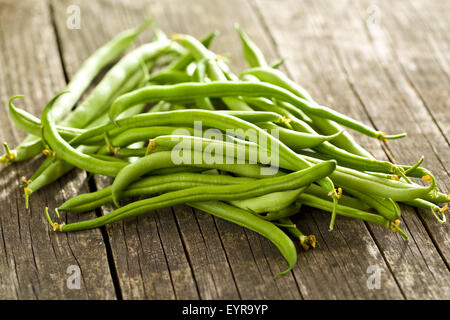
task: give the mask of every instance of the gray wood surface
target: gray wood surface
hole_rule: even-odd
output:
[[[393,2],[377,1],[218,0],[114,1],[30,1],[0,0],[0,101],[3,114],[7,114],[7,102],[10,96],[23,93],[26,97],[16,104],[38,116],[46,102],[64,86],[84,60],[97,48],[123,30],[137,25],[150,15],[167,34],[178,32],[201,37],[215,29],[221,31],[211,49],[230,59],[231,68],[237,73],[247,67],[233,23],[238,22],[264,52],[269,61],[287,57],[283,70],[309,91],[316,100],[378,129],[391,133],[407,131],[406,139],[381,143],[355,133],[355,138],[378,158],[400,163],[414,163],[425,154],[425,166],[431,169],[438,179],[441,191],[450,192],[449,106],[450,42],[450,5],[443,1],[414,0]],[[305,233],[317,235],[318,247],[306,252],[299,249],[299,260],[293,271],[280,279],[272,277],[287,266],[275,246],[257,234],[183,205],[157,211],[96,230],[67,234],[55,234],[50,231],[43,213],[44,206],[53,208],[72,195],[101,188],[111,183],[109,179],[98,177],[88,182],[86,173],[77,170],[33,195],[27,211],[19,185],[21,176],[30,176],[42,159],[1,168],[0,180],[0,298],[7,299],[450,299],[450,251],[448,226],[440,226],[428,212],[402,206],[404,229],[411,238],[407,242],[383,228],[339,217],[334,232],[328,232],[329,214],[305,207],[295,221]],[[1,119],[0,139],[14,146],[25,136],[4,115]],[[78,5],[81,11],[81,28],[73,30],[66,27],[68,5]],[[66,282],[70,275],[66,269],[72,265],[79,266],[82,278],[80,289],[68,289]],[[369,266],[377,266],[381,271],[381,289],[368,289]],[[107,208],[82,215],[67,215],[68,222],[108,213],[112,208]],[[151,32],[145,32],[137,43],[151,40]]]

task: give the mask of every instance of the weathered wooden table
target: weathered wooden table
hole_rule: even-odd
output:
[[[20,105],[37,116],[47,101],[62,89],[86,57],[118,32],[139,24],[150,14],[166,32],[185,32],[200,37],[215,29],[222,32],[213,45],[213,50],[231,58],[231,65],[236,72],[246,67],[233,23],[238,22],[260,46],[271,61],[281,57],[288,57],[283,70],[309,90],[317,100],[377,128],[390,132],[407,131],[408,138],[383,144],[355,134],[357,140],[379,158],[404,163],[415,163],[422,154],[426,157],[424,165],[433,170],[443,191],[450,192],[450,130],[448,124],[450,120],[450,6],[448,1],[409,0],[392,2],[368,0],[360,1],[235,0],[103,1],[27,1],[0,0],[0,98],[2,111],[0,139],[16,146],[24,136],[7,118],[7,101],[10,96],[23,93],[26,97]],[[55,234],[49,228],[43,213],[44,206],[54,207],[73,195],[102,187],[103,182],[97,180],[88,182],[86,173],[78,170],[33,195],[27,211],[19,185],[21,176],[30,176],[42,159],[2,168],[0,176],[0,298],[5,299],[386,299],[450,299],[450,250],[448,226],[440,226],[429,212],[402,207],[404,228],[411,240],[405,242],[395,233],[357,221],[339,218],[334,232],[328,232],[329,214],[306,208],[296,221],[305,231],[316,235],[319,245],[315,250],[299,252],[299,261],[292,273],[275,280],[272,276],[287,266],[274,245],[259,235],[184,206],[163,210],[105,228],[70,234]],[[80,7],[80,29],[70,29],[67,24],[71,14],[70,4]],[[83,215],[68,215],[69,221],[94,217],[96,212]],[[78,269],[81,273],[80,290],[72,278]],[[369,277],[381,274],[379,286]],[[140,41],[151,40],[151,33],[147,31]]]

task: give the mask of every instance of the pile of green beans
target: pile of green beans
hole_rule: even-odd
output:
[[[110,186],[72,197],[55,209],[58,220],[52,219],[48,209],[43,210],[54,231],[63,232],[78,231],[95,228],[177,204],[185,204],[258,233],[272,241],[289,264],[288,268],[276,276],[290,272],[297,260],[297,249],[294,238],[304,250],[317,246],[315,235],[304,235],[295,221],[295,216],[312,207],[331,213],[329,230],[333,230],[337,215],[383,226],[407,239],[406,233],[400,228],[401,208],[398,203],[429,210],[439,223],[444,224],[449,195],[438,191],[436,181],[432,173],[422,166],[423,156],[416,164],[406,165],[378,160],[354,140],[349,129],[384,142],[405,137],[404,133],[388,135],[316,102],[306,90],[278,69],[284,59],[269,64],[261,51],[240,26],[236,27],[249,68],[236,76],[221,57],[208,48],[218,33],[213,31],[201,41],[190,35],[176,34],[170,39],[149,20],[141,26],[123,32],[95,52],[80,68],[68,85],[66,91],[56,94],[37,117],[14,105],[16,99],[23,95],[13,96],[9,102],[9,116],[17,127],[30,135],[13,151],[4,142],[5,154],[0,161],[6,164],[28,160],[42,153],[45,158],[40,167],[28,178],[22,177],[26,202],[33,201],[32,193],[53,182],[74,168],[114,178]],[[154,40],[131,51],[116,62],[83,100],[82,95],[102,69],[129,48],[139,34],[149,25],[153,26]],[[96,218],[65,224],[59,213],[76,214],[97,210],[106,205],[115,205],[116,209]],[[422,179],[428,186],[417,183],[413,179]]]

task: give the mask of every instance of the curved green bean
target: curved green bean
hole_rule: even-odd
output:
[[[265,194],[279,191],[296,189],[309,184],[332,173],[336,166],[335,162],[328,161],[300,171],[281,176],[261,179],[242,184],[234,185],[223,185],[212,188],[209,186],[201,186],[167,193],[151,198],[133,202],[115,210],[106,215],[89,220],[66,224],[52,224],[54,229],[63,232],[84,230],[98,227],[127,218],[134,217],[146,213],[151,210],[188,202],[193,202],[213,200],[230,200],[243,199],[255,197]]]
[[[148,86],[123,95],[114,102],[109,111],[110,120],[114,120],[122,112],[133,105],[143,103],[149,103],[163,99],[167,101],[175,101],[188,98],[209,97],[243,96],[256,97],[266,97],[279,99],[291,103],[304,111],[315,115],[321,117],[333,120],[352,129],[356,130],[371,137],[387,139],[400,137],[398,136],[387,136],[382,132],[376,131],[357,121],[326,107],[320,107],[308,101],[297,96],[283,88],[267,83],[254,83],[234,81],[216,81],[209,83],[185,83],[173,85],[161,86]]]
[[[122,199],[131,197],[155,194],[161,192],[165,192],[185,189],[202,185],[208,185],[212,186],[219,185],[224,185],[241,184],[252,181],[255,179],[243,177],[235,177],[223,175],[213,175],[198,173],[184,173],[175,173],[159,176],[149,176],[129,185],[122,195]],[[89,211],[101,206],[112,202],[111,186],[110,186],[94,192],[78,195],[68,200],[58,207],[58,211],[77,212],[84,212]]]
[[[228,202],[236,207],[258,214],[265,212],[278,211],[282,210],[286,208],[290,205],[295,202],[299,195],[301,193],[307,188],[302,186],[302,188],[280,192],[276,192],[267,194],[253,198],[246,199],[240,200],[233,200]]]

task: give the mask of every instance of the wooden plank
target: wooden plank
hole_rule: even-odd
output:
[[[417,122],[425,124],[423,128],[427,141],[443,166],[443,170],[438,170],[440,187],[445,191],[450,190],[448,179],[450,163],[449,132],[446,124],[450,119],[450,114],[448,110],[450,106],[449,86],[450,82],[446,68],[445,59],[448,52],[439,52],[445,49],[445,31],[432,26],[434,19],[430,19],[434,14],[439,15],[446,12],[445,6],[439,6],[437,2],[429,2],[432,10],[424,17],[420,17],[428,7],[424,2],[418,1],[413,3],[418,6],[417,10],[413,10],[414,6],[409,6],[409,10],[402,4],[396,3],[393,11],[387,8],[383,2],[379,3],[383,18],[376,33],[381,34],[381,38],[388,39],[384,43],[392,53],[385,63],[393,66],[397,64],[396,71],[401,73],[414,91],[411,95],[419,98],[421,103],[407,102]],[[435,244],[442,254],[448,267],[450,254],[450,246],[446,245],[450,240],[448,231],[437,223],[428,210],[419,210],[420,216]],[[417,32],[409,32],[408,26],[417,25]],[[369,31],[373,39],[378,38],[369,27]],[[390,30],[402,30],[391,34]],[[437,130],[431,121],[435,123],[439,130]],[[444,24],[449,21],[443,19]],[[393,16],[392,12],[399,13]]]
[[[200,212],[194,213],[191,207],[184,206],[178,206],[173,208],[176,219],[193,272],[202,299],[239,299],[239,295],[227,257],[223,249],[221,241],[216,228],[214,219],[210,215]]]
[[[404,102],[405,92],[398,90],[393,83],[398,83],[400,77],[381,67],[379,62],[383,57],[373,49],[365,31],[360,17],[352,6],[342,6],[338,3],[308,1],[302,4],[291,2],[285,4],[292,9],[281,18],[274,13],[278,3],[266,0],[263,5],[257,1],[259,9],[270,28],[274,41],[278,44],[281,54],[292,57],[287,64],[293,73],[293,77],[306,87],[319,101],[332,105],[338,110],[369,124],[373,124],[389,132],[395,132],[400,128],[405,128],[414,137],[403,141],[390,142],[387,152],[400,162],[413,163],[418,157],[415,150],[428,151],[430,147],[418,123],[412,118]],[[370,225],[369,229],[404,295],[409,298],[431,297],[436,298],[442,297],[442,290],[448,282],[448,271],[445,265],[423,226],[413,210],[405,210],[403,219],[412,235],[412,241],[404,243],[397,236]],[[374,142],[358,136],[358,140],[379,158],[386,158],[381,148],[377,148]],[[445,171],[434,153],[430,150],[430,157],[425,165],[433,167],[437,174]],[[328,18],[328,12],[333,12],[333,19]],[[406,94],[409,101],[415,100]]]
[[[434,124],[421,99],[411,87],[405,75],[396,60],[395,49],[389,50],[388,42],[389,37],[386,30],[395,30],[388,23],[393,20],[388,18],[385,27],[381,22],[378,29],[368,28],[370,35],[377,34],[377,38],[372,38],[374,57],[380,71],[384,70],[387,75],[387,82],[384,89],[391,88],[393,102],[397,97],[401,97],[400,101],[396,103],[397,114],[396,118],[400,118],[400,113],[403,121],[397,121],[412,134],[409,139],[405,139],[404,143],[400,141],[397,142],[398,147],[390,148],[393,158],[402,163],[413,163],[418,149],[426,158],[425,166],[430,168],[437,178],[440,189],[446,193],[450,188],[448,176],[448,171],[450,155],[450,150],[438,127]],[[410,229],[414,228],[413,236],[418,245],[429,249],[432,256],[428,257],[428,250],[421,250],[420,254],[424,256],[428,269],[432,270],[443,283],[449,278],[445,268],[440,262],[439,253],[448,267],[448,242],[449,236],[447,231],[435,221],[430,212],[420,210],[425,223],[426,228],[423,227],[413,210],[408,210],[412,213],[405,216],[405,222]],[[427,71],[427,78],[432,82],[423,90],[435,95],[438,102],[441,95],[440,90],[435,91],[433,88],[439,85],[442,80],[439,76],[439,72],[428,63],[430,67]],[[431,238],[439,238],[443,241],[432,241],[426,233],[431,233]],[[437,105],[434,109],[439,114],[442,106]],[[380,34],[379,28],[384,28],[386,33]],[[360,13],[366,7],[361,2]],[[405,30],[405,39],[410,32]],[[378,126],[387,121],[380,120]],[[408,111],[411,117],[405,116]],[[423,61],[429,60],[424,56]],[[430,123],[424,127],[423,123]],[[440,274],[445,275],[440,279]],[[380,114],[384,110],[380,108]],[[414,135],[419,133],[418,138]],[[385,104],[386,110],[389,106]],[[422,51],[420,48],[416,50]]]
[[[231,272],[240,297],[244,299],[259,299],[263,298],[280,299],[299,299],[300,295],[295,282],[290,275],[274,281],[273,276],[285,268],[285,263],[275,247],[268,241],[250,232],[225,221],[214,219],[217,230],[214,234],[214,247],[205,242],[202,246],[208,248],[208,255],[212,255],[209,250],[218,252],[222,257],[226,255],[229,265],[221,264],[222,273],[229,277],[231,267]],[[183,1],[167,1],[163,3],[152,3],[152,11],[157,12],[164,12],[166,19],[158,22],[167,33],[180,32],[191,34],[200,37],[213,30],[219,30],[220,34],[213,44],[212,49],[217,53],[230,58],[231,68],[237,72],[247,66],[242,55],[239,39],[233,25],[236,21],[248,32],[257,39],[264,38],[264,34],[248,4],[237,1],[229,1],[225,4],[219,1],[192,1],[187,7]],[[202,232],[207,232],[206,228],[202,228],[202,213],[197,213],[196,216]],[[184,236],[185,247],[190,248],[199,244],[191,244],[188,238]],[[206,274],[204,268],[202,272],[194,273],[197,281]],[[226,291],[234,298],[236,290],[226,286]],[[181,230],[184,226],[179,219],[179,211],[175,212]],[[217,298],[225,298],[228,296],[217,291]],[[221,12],[220,16],[209,14],[209,12]],[[212,293],[204,292],[200,297],[206,297]],[[202,18],[192,23],[193,16]],[[214,269],[212,269],[210,278],[214,277]],[[274,56],[268,55],[271,60]],[[210,280],[204,279],[205,283]]]
[[[450,98],[448,87],[450,80],[450,63],[448,31],[450,27],[448,16],[450,11],[449,6],[439,1],[412,1],[404,3],[396,3],[389,11],[384,3],[379,3],[380,12],[385,18],[379,26],[385,38],[391,37],[389,42],[400,63],[402,71],[427,109],[426,109],[449,143],[450,130],[446,124],[450,121],[448,109]],[[389,28],[396,28],[399,32],[390,34]],[[436,147],[441,152],[448,149],[441,145]],[[415,26],[415,32],[408,32],[411,25]],[[450,161],[449,151],[443,161]],[[430,137],[430,143],[433,143],[433,137]]]
[[[136,221],[128,221],[111,225],[106,228],[109,243],[111,247],[114,271],[118,278],[118,285],[121,297],[125,299],[174,299],[178,297],[186,299],[197,299],[197,293],[195,283],[190,273],[188,262],[170,209],[151,214]],[[97,47],[104,43],[123,30],[136,26],[149,17],[145,6],[136,6],[124,1],[58,1],[53,3],[58,30],[61,30],[61,46],[65,61],[79,62],[86,58],[88,53],[87,49],[90,45]],[[74,41],[73,30],[64,29],[65,20],[63,19],[67,5],[78,5],[82,14],[81,27],[77,32],[81,35]],[[151,32],[144,32],[136,43],[141,43],[151,40]],[[96,178],[97,189],[111,183],[108,179]],[[97,18],[101,16],[108,17],[107,23]],[[106,207],[103,213],[112,211],[113,207]]]
[[[303,255],[305,261],[300,260],[296,275],[302,292],[306,298],[312,299],[385,298],[401,298],[402,296],[389,269],[364,224],[342,218],[338,221],[335,232],[328,233],[329,215],[320,214],[318,215],[309,215],[311,222],[300,220],[299,225],[307,231],[317,236],[320,247]],[[313,26],[309,23],[311,19],[303,8],[301,16],[297,4],[289,2],[283,4],[291,10],[283,10],[280,18],[280,10],[276,11],[277,2],[254,2],[256,10],[261,13],[261,19],[270,26],[266,31],[273,41],[278,50],[278,55],[288,58],[286,66],[300,84],[304,85],[315,97],[320,97],[319,92],[327,92],[326,99],[330,102],[337,98],[330,91],[329,84],[322,80],[323,75],[334,71],[335,65],[319,60],[323,57],[315,51],[321,50],[313,42],[312,30]],[[367,286],[368,273],[366,268],[376,264],[383,272],[383,286],[381,290],[370,290]],[[308,62],[312,56],[322,71],[312,69]],[[302,37],[293,34],[294,29],[297,34],[298,28],[302,28]],[[313,272],[316,279],[311,279],[304,275],[309,275]],[[300,27],[298,21],[301,17],[303,21]],[[274,12],[278,12],[276,18]],[[320,271],[317,270],[320,265]]]
[[[416,18],[416,23],[420,24],[419,33],[425,41],[429,44],[428,51],[434,52],[436,61],[438,61],[442,69],[449,77],[450,73],[450,48],[448,30],[450,28],[448,18],[450,8],[447,2],[435,1],[429,2],[421,0],[411,0],[405,4],[413,11]],[[405,21],[410,21],[409,16]],[[432,36],[428,36],[431,32]]]
[[[22,190],[18,188],[21,176],[29,176],[38,167],[40,160],[2,167],[0,179],[1,190],[0,205],[3,209],[0,218],[0,231],[1,235],[0,248],[0,298],[5,299],[115,299],[115,293],[109,272],[105,249],[101,233],[97,230],[84,233],[64,234],[55,234],[50,229],[43,212],[45,205],[54,208],[68,197],[87,190],[84,180],[86,175],[77,171],[31,196],[29,210],[25,209]],[[63,89],[65,81],[47,3],[43,1],[1,1],[0,6],[0,18],[2,22],[0,33],[0,59],[2,67],[0,71],[0,98],[3,114],[7,113],[8,98],[15,94],[25,93],[25,99],[19,103],[27,110],[38,115],[47,101],[56,93]],[[13,146],[17,145],[25,135],[3,116],[0,136],[2,141],[7,141]],[[81,274],[80,289],[68,289],[66,282],[70,275],[66,271],[72,265],[80,268]],[[77,217],[68,217],[67,222],[77,221]],[[86,218],[94,215],[87,213]]]

